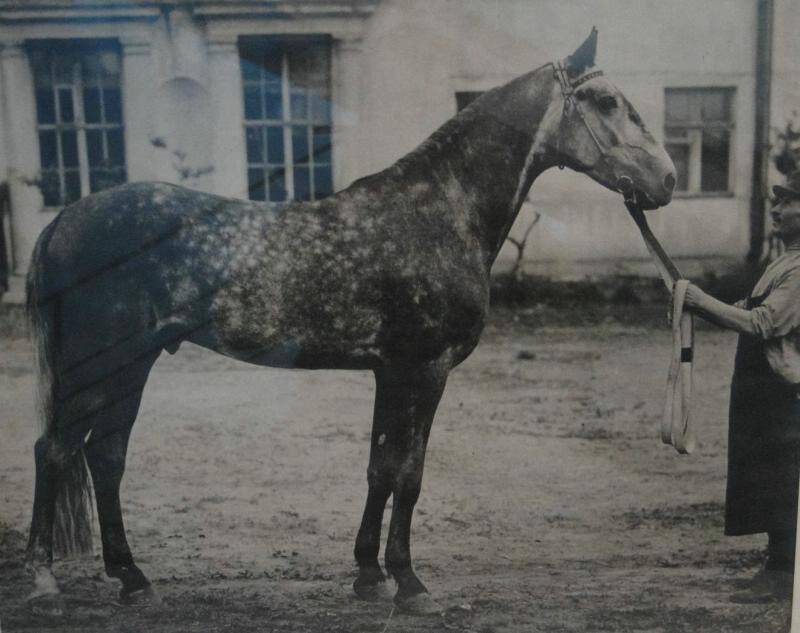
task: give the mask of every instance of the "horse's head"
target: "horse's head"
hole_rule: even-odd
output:
[[[598,31],[594,28],[586,41],[571,55],[553,66],[555,80],[551,102],[537,135],[537,146],[555,158],[557,162],[584,173],[611,190],[635,197],[642,208],[654,208],[669,204],[675,182],[675,168],[664,147],[653,138],[634,108],[621,92],[594,67]]]

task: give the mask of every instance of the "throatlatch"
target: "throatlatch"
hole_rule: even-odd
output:
[[[623,177],[618,181],[618,187],[625,195],[625,205],[638,227],[649,251],[666,287],[672,295],[672,306],[669,314],[672,327],[673,341],[671,359],[668,374],[664,413],[662,418],[660,431],[662,442],[672,445],[680,454],[689,454],[695,449],[695,439],[690,423],[690,404],[693,381],[693,316],[683,310],[686,290],[689,284],[666,253],[650,229],[643,212],[637,201],[630,179]]]

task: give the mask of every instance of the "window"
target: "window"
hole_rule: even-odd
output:
[[[677,173],[676,191],[692,194],[718,194],[731,192],[732,138],[734,126],[733,104],[735,88],[676,88],[665,90],[665,146],[676,167]]]
[[[126,178],[119,49],[108,41],[87,41],[83,43],[49,41],[32,44],[29,52],[33,70],[41,167],[41,188],[46,206],[63,206],[91,193],[125,182]]]
[[[465,108],[477,98],[484,93],[481,91],[461,91],[455,93],[457,111],[459,112]]]
[[[242,73],[249,199],[279,203],[289,200],[317,200],[332,194],[332,170],[330,79],[330,44],[326,38],[255,38],[245,37],[240,40],[241,69]]]

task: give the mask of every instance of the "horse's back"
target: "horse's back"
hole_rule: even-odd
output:
[[[64,209],[42,234],[31,265],[32,287],[36,287],[35,303],[57,307],[61,337],[62,355],[73,362],[115,348],[121,356],[138,355],[145,348],[158,347],[159,315],[171,311],[164,303],[170,299],[170,272],[178,266],[186,267],[191,254],[183,235],[186,228],[235,201],[163,183],[131,183],[89,196]]]
[[[176,233],[196,216],[208,211],[226,199],[162,183],[131,183],[91,195],[63,209],[41,237],[48,242],[38,251],[42,261],[33,262],[33,266],[45,266],[47,290],[51,294],[75,290],[79,285],[90,283],[100,275],[128,260],[145,260],[155,250],[171,244]]]

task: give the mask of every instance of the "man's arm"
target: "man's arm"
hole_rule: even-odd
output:
[[[689,284],[686,292],[684,305],[691,311],[720,326],[740,333],[755,334],[759,333],[754,324],[751,311],[733,306],[720,301],[712,297],[693,284]]]

